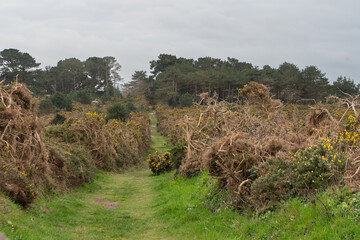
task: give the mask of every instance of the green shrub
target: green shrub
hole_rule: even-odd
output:
[[[126,105],[126,109],[127,107],[128,112],[136,112],[137,110],[136,106],[131,102],[127,102]]]
[[[59,124],[63,124],[65,122],[66,118],[66,117],[60,114],[56,114],[56,116],[51,120],[50,124],[54,125]]]
[[[56,106],[52,103],[51,99],[47,97],[48,98],[46,98],[39,103],[39,114],[44,115],[54,113],[56,112]]]
[[[196,189],[196,193],[193,197],[199,199],[201,203],[201,207],[206,208],[213,212],[218,212],[222,209],[229,207],[223,203],[226,202],[231,202],[231,191],[224,189],[219,188],[218,180],[211,177],[210,172],[206,169],[202,169],[201,174],[197,178],[196,182],[194,184]]]
[[[303,150],[297,151],[290,162],[285,162],[282,158],[270,159],[259,166],[258,173],[260,177],[255,180],[251,187],[252,202],[254,206],[269,205],[277,201],[300,195],[307,195],[319,190],[324,190],[328,187],[340,183],[343,179],[344,172],[347,159],[343,153],[335,149],[329,141],[325,140],[316,146],[311,146]]]
[[[359,192],[355,194],[354,195],[351,200],[350,202],[350,206],[351,206],[354,212],[352,213],[355,215],[355,219],[358,220],[360,220],[360,194]]]
[[[77,144],[64,144],[60,142],[54,142],[52,143],[47,143],[47,146],[50,152],[51,158],[54,163],[55,163],[53,167],[57,173],[57,177],[63,179],[67,186],[73,187],[77,187],[81,186],[85,182],[92,182],[95,176],[96,170],[95,162],[91,154],[84,146]]]
[[[170,157],[171,159],[171,154],[168,152],[164,152],[166,153],[162,154],[156,151],[153,155],[150,154],[148,159],[147,162],[149,166],[149,167],[154,174],[159,175],[159,174],[171,171],[173,163],[171,162]]]
[[[289,174],[292,170],[292,165],[287,163],[280,158],[270,159],[266,162],[260,165],[258,171],[262,176],[256,179],[251,186],[251,196],[250,200],[252,205],[256,207],[263,207],[266,209],[279,200],[286,199],[290,197],[295,196],[295,194],[292,190],[291,184],[289,180]]]
[[[44,137],[49,139],[52,138],[59,138],[66,143],[75,142],[78,138],[80,136],[75,136],[70,130],[69,126],[68,121],[65,121],[64,124],[59,125],[49,126],[43,131],[43,135]]]
[[[341,152],[337,151],[329,142],[324,142],[317,146],[311,146],[303,150],[298,151],[293,158],[293,170],[290,177],[293,183],[294,188],[299,189],[304,189],[305,192],[307,188],[308,189],[323,189],[327,186],[335,184],[342,180],[345,168],[346,160],[347,162],[345,155]]]
[[[73,100],[74,100],[83,104],[91,104],[91,103],[94,98],[89,90],[85,89],[83,89],[72,93],[73,97],[72,96]]]
[[[103,94],[100,98],[102,102],[106,102],[111,100],[112,99],[111,95],[107,94]]]
[[[186,157],[186,153],[185,152],[187,144],[185,141],[181,140],[176,143],[176,144],[170,151],[171,156],[171,160],[173,163],[173,169],[177,169],[179,168],[181,164],[183,159]]]
[[[73,108],[71,99],[66,95],[62,93],[58,92],[56,93],[50,97],[51,100],[53,104],[54,105],[58,108],[61,109],[65,109],[67,111],[71,111],[72,109]]]
[[[129,110],[123,104],[119,103],[115,103],[111,105],[110,105],[107,110],[107,115],[106,119],[107,121],[111,119],[119,119],[117,120],[125,121],[129,116]]]

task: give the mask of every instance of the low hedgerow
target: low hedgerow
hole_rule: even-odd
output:
[[[169,172],[172,168],[173,163],[170,158],[171,158],[171,154],[168,152],[163,153],[165,154],[161,154],[161,153],[157,151],[153,154],[150,154],[148,159],[147,162],[149,166],[149,167],[154,174],[158,175],[162,173]]]

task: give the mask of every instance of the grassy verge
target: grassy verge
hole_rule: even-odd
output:
[[[215,197],[217,202],[222,198],[221,194],[216,196],[209,189],[207,178],[206,174],[186,180],[174,177],[172,172],[158,177],[159,182],[155,188],[159,193],[156,203],[158,207],[157,216],[171,226],[167,232],[168,236],[182,236],[176,239],[359,239],[360,235],[359,220],[359,197],[351,194],[346,190],[320,194],[315,201],[305,202],[297,198],[284,202],[279,209],[265,213],[264,215],[256,216],[250,213],[239,214],[229,207],[219,207],[213,208],[211,202]]]

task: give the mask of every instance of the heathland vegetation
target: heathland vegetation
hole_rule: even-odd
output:
[[[359,223],[360,202],[359,185],[360,181],[359,88],[350,78],[340,77],[331,84],[323,73],[314,65],[300,70],[295,64],[283,63],[276,69],[266,65],[262,69],[232,58],[223,60],[207,57],[194,60],[163,54],[156,60],[150,62],[151,74],[136,70],[130,83],[125,84],[122,92],[117,88],[120,66],[113,57],[92,57],[83,62],[73,58],[62,60],[55,66],[41,70],[38,63],[28,54],[15,49],[6,49],[0,52],[1,95],[0,110],[0,229],[15,239],[36,239],[37,235],[51,240],[50,233],[55,231],[57,237],[97,239],[102,236],[111,239],[125,238],[172,239],[265,239],[269,238],[284,239],[304,238],[311,239],[356,239],[360,236]],[[86,186],[68,195],[70,189]],[[66,209],[67,215],[61,214],[58,208]],[[115,218],[106,210],[114,210]],[[127,170],[135,165],[137,169]]]

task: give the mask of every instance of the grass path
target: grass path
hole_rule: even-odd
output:
[[[67,195],[62,195],[55,197],[50,201],[43,200],[38,202],[35,207],[28,212],[20,211],[14,204],[10,216],[0,215],[0,218],[5,216],[4,222],[10,221],[9,225],[4,228],[0,227],[0,231],[4,231],[12,239],[173,239],[163,235],[168,228],[164,222],[160,223],[154,215],[156,207],[155,199],[157,194],[153,187],[157,180],[145,165],[118,174],[110,173],[102,173],[98,175],[95,182],[87,185],[76,191]],[[167,140],[156,131],[156,120],[154,114],[150,113],[151,122],[152,143],[152,149],[163,151],[170,149]]]
[[[151,148],[163,152],[167,151],[171,149],[171,145],[169,143],[168,139],[162,136],[157,130],[156,123],[157,121],[154,113],[153,112],[149,114],[149,115],[151,122]]]
[[[153,180],[148,170],[139,168],[120,174],[105,174],[98,179],[97,183],[88,188],[67,196],[58,198],[48,206],[47,206],[49,213],[37,220],[42,227],[41,231],[37,231],[38,236],[34,236],[34,239],[167,239],[155,230],[164,227],[159,225],[153,217],[154,211],[152,206],[154,195],[151,185]]]

